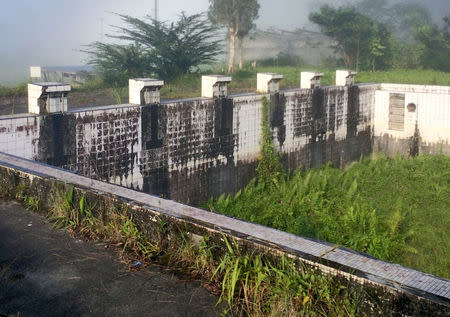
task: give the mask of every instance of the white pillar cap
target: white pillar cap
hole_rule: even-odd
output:
[[[150,78],[137,78],[133,79],[129,79],[129,104],[137,104],[139,105],[147,103],[143,99],[141,94],[145,91],[154,91],[159,93],[160,88],[164,86],[164,81],[162,80]],[[152,97],[152,102],[159,102],[159,94]]]
[[[336,86],[341,86],[352,85],[354,82],[354,77],[356,76],[357,72],[348,70],[337,70],[336,73]]]
[[[323,73],[317,72],[301,72],[300,84],[300,88],[303,89],[310,89],[315,87],[320,86],[320,80],[324,75]]]
[[[280,74],[272,73],[266,72],[268,73],[258,73],[257,76],[257,91],[261,93],[274,93],[279,91],[279,83],[284,77],[284,76]]]
[[[228,76],[220,75],[207,75],[202,77],[202,97],[212,98],[217,97],[225,97],[227,94],[227,85],[232,81],[232,77]]]
[[[56,112],[66,112],[68,107],[66,94],[71,90],[71,86],[69,84],[54,82],[37,82],[28,84],[28,112],[36,114],[44,114]],[[46,97],[45,106],[41,107],[40,103],[44,97]]]

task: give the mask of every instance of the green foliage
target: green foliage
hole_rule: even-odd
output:
[[[446,72],[450,72],[450,18],[446,17],[443,21],[447,24],[440,30],[437,25],[427,25],[417,28],[416,39],[419,44],[420,49],[419,58],[420,62],[423,67],[437,70],[441,70]]]
[[[364,159],[345,170],[336,169],[328,166],[306,172],[296,171],[291,175],[281,175],[269,190],[264,183],[253,181],[234,196],[223,196],[208,202],[208,207],[213,210],[303,236],[321,239],[368,253],[385,260],[392,261],[430,273],[448,278],[450,261],[446,254],[450,247],[450,239],[445,233],[450,229],[450,219],[448,211],[450,207],[450,157],[442,156],[421,156],[409,159],[380,157],[372,160]]]
[[[211,278],[213,279],[220,274],[222,288],[220,300],[226,303],[231,314],[251,316],[298,316],[308,315],[319,316],[352,316],[356,314],[356,296],[343,285],[339,285],[329,277],[313,272],[308,272],[302,267],[297,266],[294,261],[283,257],[277,260],[270,259],[266,256],[261,254],[249,254],[242,253],[236,241],[230,241],[224,236],[222,236],[227,248],[225,253],[221,258]]]
[[[260,6],[257,0],[209,0],[209,6],[208,17],[213,24],[226,27],[228,29],[229,47],[229,57],[228,72],[234,72],[234,61],[235,39],[237,37],[239,41],[240,58],[242,58],[242,39],[247,36],[250,31],[254,26],[253,22],[257,19]],[[242,67],[242,59],[240,62]]]
[[[165,80],[172,79],[189,72],[200,65],[212,63],[220,52],[219,41],[211,39],[215,36],[215,30],[201,14],[187,15],[182,13],[178,21],[170,24],[157,21],[148,16],[144,20],[125,15],[119,15],[127,27],[116,27],[118,33],[108,37],[125,41],[130,44],[111,44],[96,42],[90,44],[85,52],[89,54],[90,58],[89,63],[96,66],[107,82],[123,85],[128,78],[137,77],[149,77],[155,75]]]
[[[235,0],[231,1],[227,0],[209,0],[210,5],[209,6],[208,16],[212,23],[227,27],[232,32],[239,36],[245,37],[253,27],[253,22],[257,19],[260,6],[257,0]]]
[[[399,40],[406,42],[412,42],[414,38],[416,31],[420,28],[424,26],[432,24],[432,19],[431,14],[428,8],[419,3],[408,3],[405,2],[393,4],[390,8],[386,9],[390,12],[388,22],[392,25],[395,30]]]
[[[94,42],[88,46],[88,51],[86,51],[90,56],[88,63],[96,66],[103,79],[109,86],[114,85],[125,85],[128,81],[129,78],[133,78],[140,77],[152,74],[155,70],[149,60],[150,56],[142,46],[137,43],[127,45],[113,44],[109,44],[98,42]]]
[[[0,84],[0,97],[15,97],[19,96],[26,95],[27,91],[27,83],[22,83],[18,85],[13,87],[9,87],[1,86]]]
[[[392,57],[392,45],[393,47],[392,35],[389,28],[385,24],[376,22],[371,18],[359,12],[353,7],[343,7],[335,8],[328,5],[321,6],[320,12],[311,13],[309,17],[310,21],[318,25],[324,34],[332,38],[337,41],[336,49],[343,54],[345,62],[347,67],[377,70],[389,68]]]
[[[258,65],[265,67],[290,66],[303,66],[306,64],[305,63],[301,57],[288,54],[290,53],[281,52],[275,57],[268,58],[261,60],[258,61]]]
[[[258,182],[261,184],[269,185],[276,183],[282,171],[282,168],[278,154],[274,148],[272,135],[269,124],[268,112],[270,108],[270,104],[266,97],[263,97],[262,118],[262,136],[261,155],[259,163],[256,169],[258,176]]]

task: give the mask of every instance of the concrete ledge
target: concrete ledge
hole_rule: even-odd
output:
[[[355,71],[343,70],[337,70],[336,73],[335,79],[336,83],[336,86],[350,86],[354,84],[354,77],[355,77],[357,73]]]
[[[34,182],[38,178],[45,179],[57,183],[71,184],[78,188],[100,195],[111,197],[138,208],[136,212],[163,215],[175,221],[189,223],[205,229],[213,235],[225,232],[246,244],[268,248],[270,252],[286,254],[291,257],[298,259],[304,263],[325,273],[344,278],[363,287],[369,294],[369,298],[380,301],[376,305],[382,303],[386,311],[409,315],[427,315],[432,312],[434,316],[447,316],[450,312],[450,281],[384,261],[328,243],[304,238],[262,226],[160,198],[114,185],[94,180],[43,164],[6,154],[0,153],[0,176],[15,174],[14,179],[21,178]],[[155,225],[151,223],[143,222],[146,226]]]

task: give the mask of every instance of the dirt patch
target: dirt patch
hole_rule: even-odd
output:
[[[58,316],[67,315],[80,316],[84,315],[95,316],[211,316],[219,315],[219,309],[215,307],[218,298],[210,294],[197,282],[182,281],[169,272],[154,266],[143,268],[137,262],[132,268],[120,262],[117,248],[105,248],[105,244],[84,242],[71,237],[66,231],[53,229],[42,216],[27,211],[17,202],[0,202],[0,316],[16,315],[25,316]]]

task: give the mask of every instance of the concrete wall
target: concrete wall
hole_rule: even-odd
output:
[[[338,167],[359,158],[361,154],[369,155],[371,151],[371,111],[375,90],[373,85],[348,87],[330,87],[314,89],[300,89],[265,95],[253,94],[230,96],[223,98],[203,98],[180,100],[147,105],[118,105],[77,110],[40,116],[10,117],[0,117],[0,140],[8,140],[1,144],[0,151],[62,167],[83,175],[170,198],[187,203],[199,203],[213,196],[236,191],[244,186],[253,178],[260,153],[263,96],[269,99],[269,122],[276,146],[282,155],[283,162],[291,170],[301,166],[309,168],[331,162]],[[33,125],[33,133],[14,133],[23,124]]]
[[[304,238],[262,226],[160,198],[107,183],[94,180],[43,164],[0,153],[0,189],[13,192],[19,187],[26,190],[26,194],[39,200],[45,209],[51,207],[57,191],[74,186],[75,197],[85,196],[89,202],[95,202],[96,210],[107,219],[111,210],[127,210],[134,222],[152,243],[163,245],[174,243],[182,237],[194,240],[206,236],[210,242],[214,242],[214,253],[216,257],[220,249],[226,250],[223,235],[236,241],[242,255],[269,254],[279,259],[283,256],[293,259],[308,271],[320,272],[336,279],[348,288],[356,290],[358,294],[358,315],[369,316],[450,316],[450,281],[377,259],[330,243]],[[161,231],[161,223],[165,224]]]
[[[0,151],[25,158],[29,159],[33,159],[37,157],[39,141],[40,117],[35,115],[13,115],[9,116],[0,116]]]
[[[450,156],[450,87],[388,84],[381,84],[376,93],[376,102],[374,110],[374,150],[384,152],[390,155],[399,154],[406,155],[410,154],[425,153],[437,154],[441,152]],[[390,125],[390,114],[393,110],[390,106],[390,97],[396,93],[401,98],[403,106],[403,127],[395,126]]]
[[[315,89],[298,89],[269,94],[253,94],[237,95],[220,98],[199,98],[169,101],[146,105],[134,105],[130,104],[72,110],[68,112],[45,115],[6,116],[0,117],[0,151],[62,167],[86,176],[188,203],[197,204],[213,196],[236,191],[245,186],[254,176],[260,153],[262,106],[264,96],[269,100],[269,122],[275,145],[281,154],[284,165],[290,170],[302,167],[307,169],[331,162],[335,166],[342,166],[376,150],[389,154],[450,153],[450,87],[381,84],[381,86],[368,84],[364,85],[323,87]],[[389,115],[392,93],[397,99],[394,117]],[[389,123],[390,118],[399,119],[397,112],[402,113],[402,123]],[[411,103],[417,107],[410,112]]]

